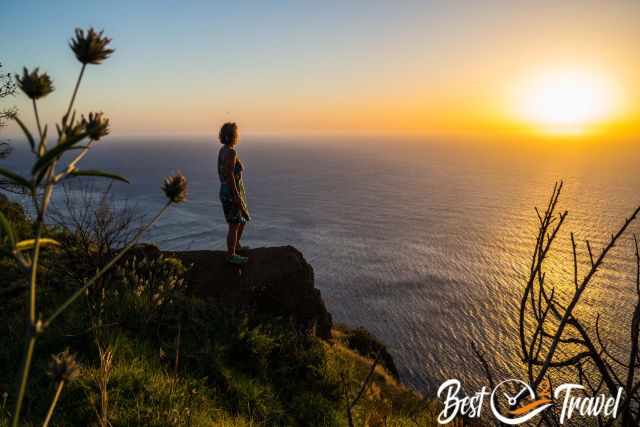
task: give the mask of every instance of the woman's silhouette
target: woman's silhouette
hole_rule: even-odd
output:
[[[243,248],[240,243],[245,224],[250,220],[249,212],[242,178],[243,166],[237,153],[235,147],[239,142],[238,129],[236,123],[225,123],[220,130],[219,139],[223,146],[219,151],[218,160],[218,172],[221,184],[220,191],[220,197],[226,222],[228,223],[227,248],[228,261],[235,264],[243,264],[247,262],[248,258],[238,254]]]

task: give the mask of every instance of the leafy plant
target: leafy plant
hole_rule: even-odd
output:
[[[180,260],[175,258],[160,255],[155,257],[149,256],[133,256],[114,268],[109,277],[109,289],[105,288],[92,302],[94,312],[100,313],[101,321],[112,322],[126,322],[129,315],[135,314],[135,323],[145,328],[152,324],[157,324],[168,305],[174,304],[181,295],[179,293],[185,288],[184,275],[186,268]],[[105,320],[101,317],[109,317]]]
[[[22,189],[30,198],[36,213],[33,226],[33,235],[24,240],[19,240],[9,219],[0,212],[0,247],[2,252],[11,256],[29,274],[29,289],[27,329],[25,334],[26,344],[12,424],[15,427],[19,424],[37,339],[44,334],[58,317],[115,265],[118,261],[158,219],[171,204],[183,202],[186,197],[187,179],[179,173],[165,180],[163,190],[168,200],[152,220],[141,228],[127,245],[91,278],[85,278],[83,285],[61,304],[53,309],[49,316],[43,316],[44,307],[39,307],[37,299],[38,278],[41,250],[60,245],[56,240],[46,236],[45,218],[55,187],[69,178],[82,176],[101,177],[126,182],[125,178],[115,174],[101,171],[78,169],[78,165],[92,147],[110,133],[109,120],[102,112],[92,112],[76,121],[76,114],[73,108],[87,65],[98,65],[110,57],[115,50],[108,48],[112,40],[90,28],[86,33],[78,28],[69,45],[77,59],[82,64],[66,111],[56,126],[57,134],[56,142],[50,146],[48,136],[48,125],[41,122],[38,110],[38,101],[55,90],[50,77],[36,68],[30,71],[26,68],[16,78],[18,88],[31,100],[37,128],[35,134],[29,130],[16,112],[12,112],[9,117],[21,128],[34,156],[34,161],[30,171],[30,176],[26,177],[8,169],[0,168],[0,174],[13,185]],[[62,168],[57,167],[64,154],[72,159]],[[59,397],[58,393],[52,405],[52,412]]]

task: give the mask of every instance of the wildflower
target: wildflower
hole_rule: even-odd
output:
[[[53,91],[54,89],[51,78],[45,73],[40,74],[38,68],[35,68],[30,74],[25,66],[24,67],[22,76],[17,75],[15,76],[19,87],[30,99],[35,100],[44,97]]]
[[[187,192],[187,179],[182,173],[178,171],[175,175],[167,177],[164,182],[162,189],[169,200],[173,203],[180,203],[186,200]]]
[[[82,123],[90,139],[97,142],[100,138],[109,134],[109,119],[104,116],[102,112],[97,113],[89,113],[88,120],[82,115]]]
[[[103,31],[97,32],[92,28],[88,29],[86,35],[82,29],[77,28],[75,31],[75,38],[70,41],[69,45],[78,60],[83,64],[99,64],[110,56],[115,51],[112,49],[108,49],[107,45],[111,42],[111,38],[103,37]]]
[[[67,348],[66,350],[56,355],[52,355],[52,359],[49,366],[49,375],[57,382],[66,381],[64,382],[72,381],[78,378],[80,374],[80,368],[73,355],[72,355]]]
[[[83,120],[76,122],[75,117],[75,111],[74,111],[68,124],[62,126],[56,125],[59,136],[61,136],[64,134],[66,141],[79,141],[84,138],[87,134],[86,126]],[[66,120],[66,116],[63,120]]]

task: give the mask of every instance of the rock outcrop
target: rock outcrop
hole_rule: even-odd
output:
[[[181,259],[186,266],[191,266],[186,278],[188,284],[194,294],[221,304],[237,307],[250,307],[258,312],[290,319],[300,330],[327,339],[331,337],[332,319],[324,304],[319,291],[314,285],[314,274],[312,266],[306,262],[301,252],[291,246],[250,249],[246,254],[249,258],[249,262],[241,267],[230,264],[226,261],[226,254],[221,251],[193,251],[171,252],[167,254]]]

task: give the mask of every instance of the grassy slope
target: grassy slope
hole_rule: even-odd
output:
[[[331,343],[310,337],[302,344],[276,330],[266,333],[260,327],[250,328],[241,320],[238,329],[226,325],[210,346],[203,345],[198,355],[195,350],[196,342],[183,342],[183,364],[175,376],[174,361],[175,349],[166,341],[163,346],[151,339],[125,331],[112,331],[107,339],[114,347],[113,369],[109,382],[109,416],[113,426],[257,426],[297,425],[340,426],[347,425],[345,403],[341,396],[341,373],[345,376],[351,397],[356,394],[369,371],[372,361],[349,349],[342,341],[343,331],[334,330],[336,337]],[[400,384],[379,365],[373,379],[373,384],[354,409],[355,425],[383,425],[416,425],[410,417],[423,404],[418,396]],[[83,367],[80,379],[66,387],[55,420],[55,425],[90,425],[98,409],[99,392],[96,384],[100,376],[100,360],[91,336],[83,340],[74,339],[72,349],[76,351]],[[45,373],[46,367],[43,361],[35,366],[31,389],[30,420],[41,420],[53,393],[53,385]],[[44,339],[38,349],[41,357],[61,349],[68,339]],[[433,404],[416,417],[419,425],[435,425]],[[3,345],[2,364],[11,363],[17,352],[15,346],[7,353]],[[4,375],[2,381],[11,380]]]
[[[107,390],[109,422],[115,426],[347,426],[345,393],[354,398],[373,361],[348,348],[345,329],[334,329],[331,341],[296,334],[289,324],[281,319],[266,318],[238,312],[231,307],[217,307],[197,298],[180,293],[173,295],[173,303],[157,308],[150,306],[148,301],[112,278],[107,289],[118,289],[119,293],[103,297],[101,314],[90,308],[96,299],[86,298],[76,303],[38,342],[26,406],[25,425],[41,425],[54,392],[54,385],[47,373],[49,356],[69,347],[82,366],[80,378],[66,386],[52,425],[96,425],[97,414],[103,406],[98,385],[102,373],[98,344],[113,351],[113,362]],[[372,383],[353,410],[356,425],[421,426],[435,425],[436,403],[426,402],[378,365]],[[0,426],[7,425],[11,413],[23,347],[24,295],[0,300]],[[61,254],[48,252],[44,258],[39,303],[45,313],[60,303],[78,285],[66,275],[76,260],[61,260]],[[0,290],[15,283],[20,274],[6,258],[0,260]]]

